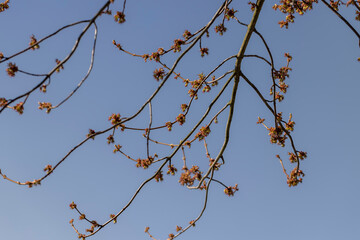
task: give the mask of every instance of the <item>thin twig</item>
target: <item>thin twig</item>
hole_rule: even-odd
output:
[[[93,68],[95,56],[95,50],[96,46],[97,38],[98,31],[96,23],[94,22],[95,31],[94,36],[93,48],[92,48],[90,65],[88,71],[84,77],[79,83],[75,89],[63,100],[58,104],[57,105],[52,107],[51,109],[53,109],[57,108],[67,101],[68,99],[72,97],[72,96],[81,86],[86,80],[89,76]]]
[[[146,143],[147,155],[148,159],[150,158],[149,151],[150,151],[149,148],[149,140],[152,122],[152,106],[150,101],[149,104],[149,124],[148,129],[146,135]]]
[[[47,76],[47,74],[36,74],[24,71],[19,69],[18,72],[20,72],[27,75],[38,77],[43,76]]]
[[[245,59],[247,57],[253,57],[258,58],[264,61],[269,65],[271,66],[272,64],[266,59],[265,58],[258,55],[253,55],[255,54],[251,55],[244,55]]]
[[[208,194],[210,185],[213,179],[214,171],[214,169],[212,169],[211,175],[208,182],[206,186],[204,204],[202,209],[200,213],[196,219],[192,221],[191,222],[188,226],[183,229],[172,238],[175,238],[177,237],[186,231],[191,227],[195,225],[195,224],[202,216],[206,209],[208,200]]]
[[[23,94],[10,100],[0,109],[0,113],[9,105],[11,104],[17,100],[22,98],[27,95],[32,93],[33,92],[46,82],[50,77],[59,67],[64,65],[72,56],[75,52],[81,40],[84,35],[88,30],[92,24],[94,24],[98,16],[100,16],[104,9],[109,5],[111,1],[109,0],[104,4],[104,5],[96,14],[91,20],[87,21],[89,23],[88,24],[83,30],[78,37],[72,49],[69,54],[50,71],[45,78],[34,87],[30,90]]]
[[[276,119],[277,117],[275,113],[275,112],[268,103],[267,101],[256,87],[243,73],[241,73],[241,77],[252,87],[261,99],[266,106],[271,112]],[[289,138],[290,140],[290,142],[294,152],[297,159],[297,168],[299,171],[300,167],[300,160],[297,153],[298,152],[296,148],[292,137],[289,131],[287,130],[286,129],[281,122],[278,122],[279,125]]]
[[[47,39],[52,37],[57,34],[63,30],[67,28],[72,27],[76,25],[84,23],[87,23],[91,20],[82,20],[84,21],[79,21],[65,26],[59,29],[53,33],[41,39],[23,50],[20,51],[8,57],[4,57],[0,62],[0,64],[9,60],[31,49],[33,49],[34,46],[39,45],[39,44]]]
[[[329,4],[324,0],[320,0],[331,10],[346,24],[353,32],[358,38],[359,40],[359,47],[360,45],[360,36],[359,32],[356,31],[356,30],[344,17]]]

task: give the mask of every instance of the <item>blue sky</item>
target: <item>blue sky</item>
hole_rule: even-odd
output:
[[[293,135],[299,149],[308,152],[308,157],[301,165],[306,175],[302,184],[295,188],[289,188],[275,154],[279,154],[286,160],[287,150],[270,144],[266,129],[256,124],[258,115],[270,119],[268,111],[249,86],[240,81],[229,145],[225,153],[226,165],[214,176],[228,185],[239,184],[239,191],[231,199],[223,193],[223,187],[212,182],[207,210],[195,227],[182,235],[182,239],[242,239],[252,240],[313,239],[358,239],[360,219],[359,200],[360,196],[358,171],[360,167],[358,150],[360,146],[358,120],[360,116],[359,104],[360,100],[359,65],[357,59],[360,55],[358,41],[350,30],[331,12],[320,3],[310,12],[301,17],[297,15],[295,23],[287,29],[280,29],[277,23],[285,17],[271,8],[275,1],[267,1],[261,12],[257,28],[270,44],[278,68],[286,64],[283,54],[288,51],[293,57],[289,82],[290,87],[284,101],[278,105],[286,117],[291,112],[296,123]],[[158,66],[154,63],[146,63],[116,50],[111,42],[114,38],[127,49],[139,53],[153,52],[160,47],[166,48],[187,29],[193,32],[207,23],[220,4],[216,1],[154,1],[128,1],[126,9],[127,22],[122,25],[116,24],[110,16],[103,16],[98,20],[99,34],[94,70],[84,85],[67,103],[49,114],[37,109],[37,101],[59,102],[76,86],[88,69],[93,36],[93,28],[83,39],[77,53],[65,66],[65,70],[54,76],[46,94],[37,92],[29,98],[23,116],[9,110],[0,115],[0,169],[10,177],[24,181],[39,178],[45,165],[57,163],[74,145],[83,140],[89,128],[100,130],[109,126],[107,119],[112,113],[131,114],[147,99],[158,84],[152,77],[153,70]],[[137,169],[134,163],[117,154],[112,154],[112,147],[106,144],[106,136],[100,136],[75,152],[39,187],[29,188],[18,186],[6,181],[0,181],[0,239],[17,240],[78,239],[68,221],[79,216],[67,206],[73,201],[92,219],[102,222],[123,207],[141,182],[155,171],[154,167],[147,170]],[[118,220],[117,224],[108,226],[91,239],[149,239],[143,232],[147,225],[155,238],[166,239],[168,234],[175,231],[176,225],[186,226],[189,221],[197,217],[203,204],[204,192],[190,191],[178,184],[179,173],[174,177],[167,175],[162,183],[151,182]],[[26,47],[32,34],[40,38],[69,23],[90,18],[103,3],[99,1],[38,1],[12,1],[10,9],[0,14],[3,32],[0,36],[0,51],[7,55]],[[237,53],[246,29],[230,21],[227,33],[220,37],[211,30],[209,39],[203,39],[203,46],[209,47],[209,56],[201,58],[197,48],[178,66],[180,72],[192,79],[202,72],[208,72],[224,58]],[[55,66],[55,58],[61,59],[67,55],[83,25],[66,31],[40,46],[39,50],[29,52],[13,60],[24,70],[44,74]],[[166,88],[153,103],[154,126],[175,119],[187,94],[180,80],[170,79]],[[207,104],[219,89],[212,93],[200,95],[194,106],[193,115],[183,127],[176,126],[172,135],[165,131],[152,133],[158,140],[176,143],[203,113]],[[7,77],[4,63],[0,68],[0,97],[12,97],[34,85],[39,79],[19,74],[16,78]],[[269,70],[265,64],[253,59],[244,59],[242,70],[266,94],[270,87]],[[142,134],[126,131],[116,138],[129,154],[139,157],[146,155]],[[210,151],[214,156],[223,140],[223,131],[227,112],[213,129],[208,141]],[[196,143],[187,154],[189,164],[206,165],[202,143]],[[247,23],[252,16],[246,1],[233,1],[232,6],[239,11],[237,17]],[[254,34],[246,53],[266,56],[265,48]],[[148,109],[131,126],[146,126],[148,122]],[[228,100],[228,91],[215,107],[219,110]],[[174,162],[180,171],[182,164],[181,155],[176,155]],[[169,152],[168,148],[154,146],[152,151]],[[121,9],[122,3],[116,0],[112,10]],[[163,59],[170,65],[178,54]],[[232,68],[233,63],[224,66],[223,72]],[[82,230],[84,226],[76,220],[75,224]],[[352,11],[344,12],[353,19]],[[358,30],[359,22],[352,21]]]

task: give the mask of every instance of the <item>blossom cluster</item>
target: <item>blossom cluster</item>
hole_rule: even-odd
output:
[[[179,181],[180,184],[184,186],[184,185],[188,186],[192,186],[193,185],[195,180],[201,180],[202,176],[202,172],[200,171],[198,166],[192,166],[192,167],[190,170],[186,168],[182,169],[185,171],[181,174]]]
[[[289,25],[289,23],[294,23],[294,18],[295,18],[294,14],[297,13],[300,15],[302,15],[309,10],[313,9],[313,5],[314,3],[318,3],[318,0],[280,0],[280,4],[274,4],[273,8],[274,10],[278,10],[286,14],[287,14],[285,20],[279,22],[281,28],[285,26],[287,29]]]

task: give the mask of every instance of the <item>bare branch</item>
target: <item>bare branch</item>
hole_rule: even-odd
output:
[[[97,38],[98,31],[96,23],[94,22],[95,31],[94,36],[93,48],[92,48],[90,64],[89,68],[86,74],[83,79],[82,79],[74,90],[63,100],[58,104],[57,105],[52,107],[51,109],[54,109],[59,107],[69,99],[71,98],[73,94],[77,91],[86,80],[89,76],[93,68],[95,55],[95,51]]]
[[[360,46],[360,35],[359,33],[347,20],[326,1],[325,0],[321,0],[324,4],[340,18],[353,32],[358,38],[359,40],[359,48]]]

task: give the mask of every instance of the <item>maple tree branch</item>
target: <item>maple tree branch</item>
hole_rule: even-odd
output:
[[[75,93],[87,79],[89,76],[93,68],[95,57],[95,52],[96,44],[97,40],[98,30],[96,23],[94,22],[95,31],[94,35],[93,48],[92,48],[90,64],[89,68],[86,74],[83,79],[79,82],[76,88],[63,100],[55,106],[52,106],[51,109],[54,109],[59,107],[69,99],[71,98],[74,93],[75,95]]]
[[[149,103],[149,124],[146,136],[146,145],[147,153],[147,157],[150,158],[149,151],[149,140],[151,128],[153,115],[152,112],[152,106],[150,101]]]
[[[205,195],[204,204],[202,209],[200,213],[197,218],[191,221],[188,226],[183,229],[178,233],[173,237],[175,238],[177,237],[189,229],[190,227],[195,226],[195,224],[202,216],[206,209],[208,200],[208,195],[210,184],[213,181],[214,169],[212,169],[210,177],[205,189]]]
[[[101,15],[103,11],[111,2],[111,0],[108,0],[103,6],[95,15],[92,19],[87,21],[88,23],[86,26],[79,35],[72,49],[68,55],[61,61],[47,74],[45,78],[41,81],[34,87],[30,90],[23,94],[19,95],[19,96],[9,100],[6,104],[5,103],[1,109],[0,108],[0,113],[11,104],[17,100],[22,98],[32,93],[33,92],[45,83],[57,69],[61,66],[62,66],[70,59],[77,49],[82,38],[91,26],[92,25],[94,24],[96,19]]]
[[[113,132],[108,138],[109,144],[114,142],[115,131],[122,131],[126,129],[146,132],[142,135],[146,140],[146,151],[147,159],[133,158],[120,149],[121,145],[115,145],[114,153],[119,152],[129,159],[136,162],[138,167],[148,168],[151,164],[159,162],[154,173],[140,184],[128,201],[116,214],[111,214],[109,219],[101,225],[89,219],[75,207],[69,206],[79,213],[81,218],[92,224],[92,228],[86,230],[90,234],[82,234],[74,227],[73,220],[69,222],[80,238],[84,239],[97,233],[112,221],[116,222],[117,218],[128,208],[146,185],[153,180],[162,181],[162,170],[168,164],[169,169],[168,173],[174,175],[177,170],[172,164],[173,157],[181,151],[183,157],[184,173],[199,174],[185,185],[190,189],[205,189],[205,197],[203,206],[197,218],[191,221],[187,227],[179,231],[172,239],[185,232],[201,218],[207,206],[210,183],[214,181],[225,187],[225,194],[230,196],[237,190],[237,184],[233,187],[227,186],[220,181],[213,178],[215,170],[225,163],[223,155],[227,147],[230,137],[231,127],[234,115],[236,100],[240,79],[243,78],[255,91],[274,116],[275,126],[280,126],[286,138],[288,136],[297,159],[297,170],[299,170],[300,159],[289,131],[282,125],[287,123],[278,118],[275,99],[276,87],[280,88],[281,84],[277,85],[275,81],[278,77],[274,76],[275,70],[273,56],[267,43],[263,37],[255,28],[263,5],[266,0],[259,0],[253,5],[254,11],[249,25],[242,23],[235,17],[231,17],[228,5],[233,1],[225,0],[209,22],[194,34],[183,35],[186,40],[180,45],[187,45],[186,49],[176,58],[171,67],[160,61],[160,56],[156,61],[169,71],[165,74],[162,68],[161,82],[146,101],[141,104],[130,117],[120,117],[120,114],[113,114],[109,119],[112,125],[100,131],[89,130],[87,137],[72,148],[53,167],[49,165],[43,170],[48,172],[40,178],[31,182],[21,182],[10,179],[0,171],[0,175],[5,179],[16,184],[29,186],[38,185],[46,178],[54,172],[72,153],[83,145],[90,139],[108,132]],[[204,34],[208,34],[209,29],[222,13],[225,13],[222,21],[223,29],[220,35],[227,30],[224,26],[225,19],[235,18],[239,24],[248,27],[237,54],[227,58],[210,71],[206,76],[201,72],[198,79],[191,81],[183,76],[175,70],[184,57],[198,42],[202,51],[201,41]],[[154,99],[163,88],[170,77],[174,75],[182,79],[186,84],[191,83],[194,95],[190,95],[190,100],[188,104],[181,104],[183,120],[177,119],[160,126],[152,127],[153,121],[153,112],[152,105]],[[190,112],[190,108],[200,89],[205,85],[203,92],[211,91],[209,84],[217,85],[218,81],[228,76],[221,89],[208,105],[203,114],[182,137],[179,144],[168,144],[150,138],[150,131],[168,127],[169,132],[173,124],[177,122],[181,125],[185,122],[185,117]],[[64,27],[35,43],[26,49],[0,62],[6,61],[30,49],[50,37],[55,35],[64,29],[82,23],[88,23],[77,39],[69,55],[59,62],[56,67],[47,74],[33,74],[18,70],[22,73],[34,76],[46,76],[36,87],[22,95],[10,100],[4,104],[2,98],[0,103],[2,107],[0,113],[6,108],[14,108],[9,105],[21,98],[25,98],[23,105],[32,92],[50,79],[53,73],[67,62],[75,52],[83,35],[88,31],[93,23],[95,28],[94,39],[89,69],[85,76],[68,96],[52,109],[59,107],[73,95],[87,79],[93,68],[98,29],[95,21],[105,10],[110,13],[109,6],[114,0],[109,0],[91,20],[81,21]],[[274,92],[273,101],[266,100],[257,88],[242,72],[242,62],[246,58],[257,58],[270,65]],[[206,155],[210,163],[205,175],[198,169],[187,171],[186,160],[184,145],[189,147],[196,139],[203,140]],[[210,125],[217,122],[217,117],[229,107],[229,112],[224,130],[225,134],[223,142],[215,159],[211,158],[205,137],[210,133]],[[257,34],[263,42],[269,55],[270,61],[259,55],[245,55],[252,33]],[[233,87],[227,102],[215,115],[210,115],[211,110],[233,80]],[[133,124],[133,120],[141,114],[148,105],[149,109],[149,121],[146,129],[142,126],[125,127],[125,123]],[[171,150],[159,157],[155,153],[154,157],[150,156],[150,148],[154,143],[169,146]],[[211,81],[206,80],[231,59],[237,59],[232,69],[217,78],[213,75]],[[149,58],[149,54],[141,55],[135,54],[125,50],[118,44],[114,43],[119,49],[127,54],[145,59]],[[195,135],[200,126],[208,117],[210,122]],[[178,51],[176,45],[163,52]],[[122,13],[125,13],[126,0],[124,0]],[[194,179],[200,183],[193,187]],[[156,239],[148,232],[148,227],[146,231],[151,238]],[[218,33],[219,24],[214,30]],[[285,169],[282,162],[279,158],[285,173]],[[273,102],[273,108],[269,103]],[[218,163],[221,158],[222,164]],[[233,13],[238,12],[231,9]]]
[[[244,55],[245,58],[250,57],[248,58],[253,58],[251,57],[256,58],[257,58],[262,60],[267,63],[267,64],[271,66],[272,65],[268,60],[261,56],[257,55],[253,55],[255,54],[251,55]]]
[[[234,71],[234,85],[229,104],[230,105],[230,109],[228,118],[225,130],[225,138],[222,146],[217,156],[212,164],[208,169],[205,175],[201,179],[196,187],[187,187],[190,189],[198,189],[201,185],[206,177],[208,177],[211,171],[220,158],[223,154],[227,146],[229,140],[230,134],[230,129],[233,116],[235,100],[241,73],[241,63],[244,57],[245,53],[247,47],[252,34],[254,32],[257,21],[262,8],[262,6],[265,0],[258,0],[250,23],[249,24],[241,46],[237,55]]]
[[[161,171],[164,166],[168,163],[169,159],[168,159],[162,163],[162,164],[152,176],[144,181],[138,188],[128,202],[115,216],[104,223],[97,229],[92,233],[89,234],[83,237],[85,238],[89,237],[95,234],[112,221],[122,214],[131,204],[135,199],[143,187],[152,180],[154,179],[157,174]]]
[[[169,78],[182,58],[186,55],[199,40],[205,33],[214,22],[220,14],[224,7],[225,3],[225,1],[217,11],[213,17],[202,31],[199,36],[195,38],[194,42],[179,56],[175,61],[169,72],[166,75],[164,79],[159,86],[144,104],[140,107],[138,111],[126,120],[127,121],[128,121],[138,116],[143,110],[148,103],[157,95],[161,88],[162,88]]]
[[[46,76],[48,75],[46,74],[37,74],[24,71],[19,69],[18,72],[28,75],[37,77]]]
[[[331,10],[346,24],[353,32],[358,38],[359,40],[359,47],[360,45],[360,35],[359,33],[347,20],[337,11],[326,1],[324,0],[320,0]]]
[[[241,72],[241,77],[252,87],[259,96],[268,109],[271,111],[275,119],[277,118],[277,116],[275,112],[268,103],[260,92],[252,82],[242,73]],[[287,130],[286,129],[280,121],[278,123],[279,125],[289,138],[294,152],[296,154],[297,162],[297,169],[300,169],[300,160],[297,154],[298,151],[297,150],[295,146],[294,141],[289,131]]]
[[[6,62],[7,61],[31,49],[37,45],[38,45],[42,42],[56,35],[62,31],[62,30],[75,26],[79,24],[86,23],[90,22],[92,20],[82,20],[62,27],[56,31],[54,33],[50,34],[34,43],[28,47],[8,57],[5,57],[5,55],[1,61],[0,59],[0,63]]]

